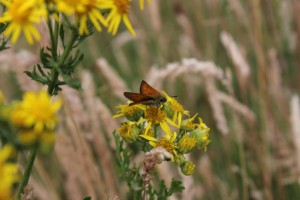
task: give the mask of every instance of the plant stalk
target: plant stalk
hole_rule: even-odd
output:
[[[28,161],[27,161],[24,173],[22,177],[22,179],[18,188],[17,197],[18,200],[20,200],[22,199],[22,195],[24,191],[24,189],[28,183],[31,173],[35,159],[37,152],[37,147],[35,147],[35,148],[31,150]]]

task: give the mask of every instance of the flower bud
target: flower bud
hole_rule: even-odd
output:
[[[125,141],[131,143],[135,141],[136,141],[139,136],[139,133],[140,131],[136,124],[132,122],[124,122],[122,125],[117,131]]]
[[[190,136],[194,137],[196,140],[196,147],[198,148],[202,148],[206,151],[207,146],[209,143],[210,142],[209,137],[209,133],[210,129],[203,123],[201,119],[200,118],[200,123],[201,124],[197,125],[197,128],[190,132]]]
[[[189,161],[184,162],[181,166],[180,165],[181,171],[184,175],[188,176],[192,174],[193,174],[193,173],[195,169],[195,164]]]
[[[179,154],[175,155],[177,156],[173,156],[173,160],[172,160],[175,164],[179,166],[183,165],[186,161],[186,159],[183,155]]]

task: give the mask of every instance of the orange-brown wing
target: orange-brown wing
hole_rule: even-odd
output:
[[[147,96],[152,97],[160,97],[161,95],[158,91],[151,87],[146,81],[142,80],[140,87],[140,93]]]
[[[143,94],[128,92],[124,92],[124,96],[135,103],[143,102],[144,101],[151,100],[152,98],[147,96]]]

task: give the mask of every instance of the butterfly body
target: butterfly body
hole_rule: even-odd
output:
[[[142,80],[140,87],[140,93],[124,92],[124,96],[134,102],[129,105],[141,104],[148,105],[150,105],[159,106],[166,102],[166,97],[164,96],[159,92],[150,86],[146,81]]]

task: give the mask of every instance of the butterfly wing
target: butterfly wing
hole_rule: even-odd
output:
[[[146,81],[142,80],[140,87],[140,93],[149,97],[153,97],[156,98],[161,97],[161,94],[156,90],[149,85]]]
[[[153,98],[151,97],[149,97],[143,94],[128,92],[124,92],[124,96],[130,100],[134,102],[129,105],[139,104],[137,103],[142,103],[142,104],[147,102],[148,101],[153,101]]]

